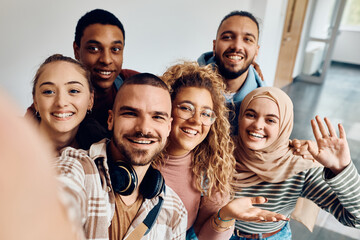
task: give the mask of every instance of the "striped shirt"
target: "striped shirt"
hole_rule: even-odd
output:
[[[263,209],[279,213],[289,217],[295,206],[296,202],[299,197],[303,197],[311,200],[324,210],[332,214],[338,221],[347,226],[360,228],[360,177],[352,161],[342,172],[335,176],[329,169],[323,167],[308,169],[293,176],[282,182],[276,183],[262,182],[254,186],[243,188],[241,192],[236,192],[235,198],[247,196],[263,196],[268,198],[268,202],[259,206]],[[285,225],[284,221],[264,223],[253,223],[240,221],[236,221],[235,226],[238,230],[248,233],[262,233],[273,232],[281,228]]]
[[[106,139],[92,145],[88,151],[68,147],[63,150],[55,165],[58,173],[58,178],[62,187],[63,199],[67,207],[69,217],[77,224],[83,228],[86,239],[109,240],[108,229],[115,212],[115,199],[111,184],[107,162],[106,149]],[[150,232],[141,239],[185,239],[187,223],[187,213],[185,208],[179,197],[170,187],[166,187],[166,194],[162,193],[160,195],[164,199],[162,207],[158,217]],[[124,239],[143,221],[149,212],[159,202],[159,196],[150,200],[145,199],[129,228]]]

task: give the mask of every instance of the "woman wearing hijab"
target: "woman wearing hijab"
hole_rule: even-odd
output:
[[[234,154],[236,159],[236,170],[234,187],[236,199],[219,210],[219,218],[225,221],[236,218],[237,212],[234,202],[240,197],[260,195],[266,197],[267,202],[258,206],[261,208],[288,216],[293,211],[298,198],[302,197],[310,200],[336,217],[343,225],[360,228],[360,178],[355,167],[352,162],[343,126],[339,123],[339,138],[329,120],[325,118],[327,129],[318,116],[311,123],[316,142],[307,141],[308,149],[317,163],[292,154],[295,150],[289,147],[289,139],[293,126],[293,106],[291,100],[282,90],[272,87],[262,87],[253,91],[245,97],[240,108],[239,125],[239,135],[236,139],[236,149]],[[263,223],[236,221],[234,234],[231,239],[235,240],[242,239],[291,239],[291,232],[288,222],[283,221]]]

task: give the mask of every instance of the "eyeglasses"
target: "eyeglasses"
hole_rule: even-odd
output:
[[[185,120],[187,120],[191,118],[195,115],[196,111],[196,109],[192,104],[188,103],[177,104],[177,112],[179,117]],[[202,124],[207,126],[211,125],[215,122],[216,118],[216,115],[214,111],[210,109],[206,108],[207,109],[202,109],[200,113],[200,119],[202,123]]]

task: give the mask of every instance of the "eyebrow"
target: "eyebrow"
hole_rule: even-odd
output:
[[[193,105],[195,107],[193,103],[192,102],[188,100],[185,100],[179,103],[180,104],[187,103]],[[201,106],[201,109],[208,109],[212,110],[213,109],[209,106],[205,105],[206,106]]]
[[[256,41],[257,39],[254,34],[250,33],[251,32],[247,32],[246,31],[245,36],[250,36],[254,38]],[[220,34],[220,36],[224,35],[225,34],[236,34],[232,31],[228,30],[229,31],[225,31]]]
[[[141,112],[139,110],[133,107],[127,106],[123,106],[119,108],[119,112],[129,111],[139,113],[137,112]],[[151,114],[158,115],[168,117],[169,117],[169,114],[165,112],[159,111],[154,111],[150,113],[153,113]]]
[[[81,82],[77,81],[70,81],[64,84],[66,85],[79,84],[79,85],[84,86]],[[44,85],[55,85],[55,83],[51,82],[47,81],[49,82],[44,82],[39,85],[39,87],[43,86]]]
[[[279,117],[275,114],[268,114],[265,116],[269,117],[273,117],[279,119]],[[251,109],[246,109],[244,113],[248,111],[255,113],[257,113],[255,110]]]
[[[100,42],[96,40],[89,40],[85,43],[90,44],[96,44],[101,45],[101,42]],[[116,40],[111,43],[113,44],[123,44],[123,41],[119,40]]]

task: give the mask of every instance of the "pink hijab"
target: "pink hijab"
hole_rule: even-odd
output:
[[[247,95],[242,102],[239,114],[239,122],[241,121],[248,106],[252,100],[259,98],[266,98],[275,102],[279,109],[279,132],[278,139],[274,141],[271,145],[263,149],[254,151],[244,146],[240,136],[236,136],[235,142],[236,144],[236,148],[234,154],[236,159],[235,190],[239,190],[244,187],[252,186],[264,181],[274,183],[281,182],[298,173],[307,169],[319,166],[310,160],[303,159],[301,156],[297,156],[293,154],[294,149],[289,146],[289,139],[293,126],[293,105],[291,100],[288,95],[279,88],[271,87],[261,87],[254,90]]]

